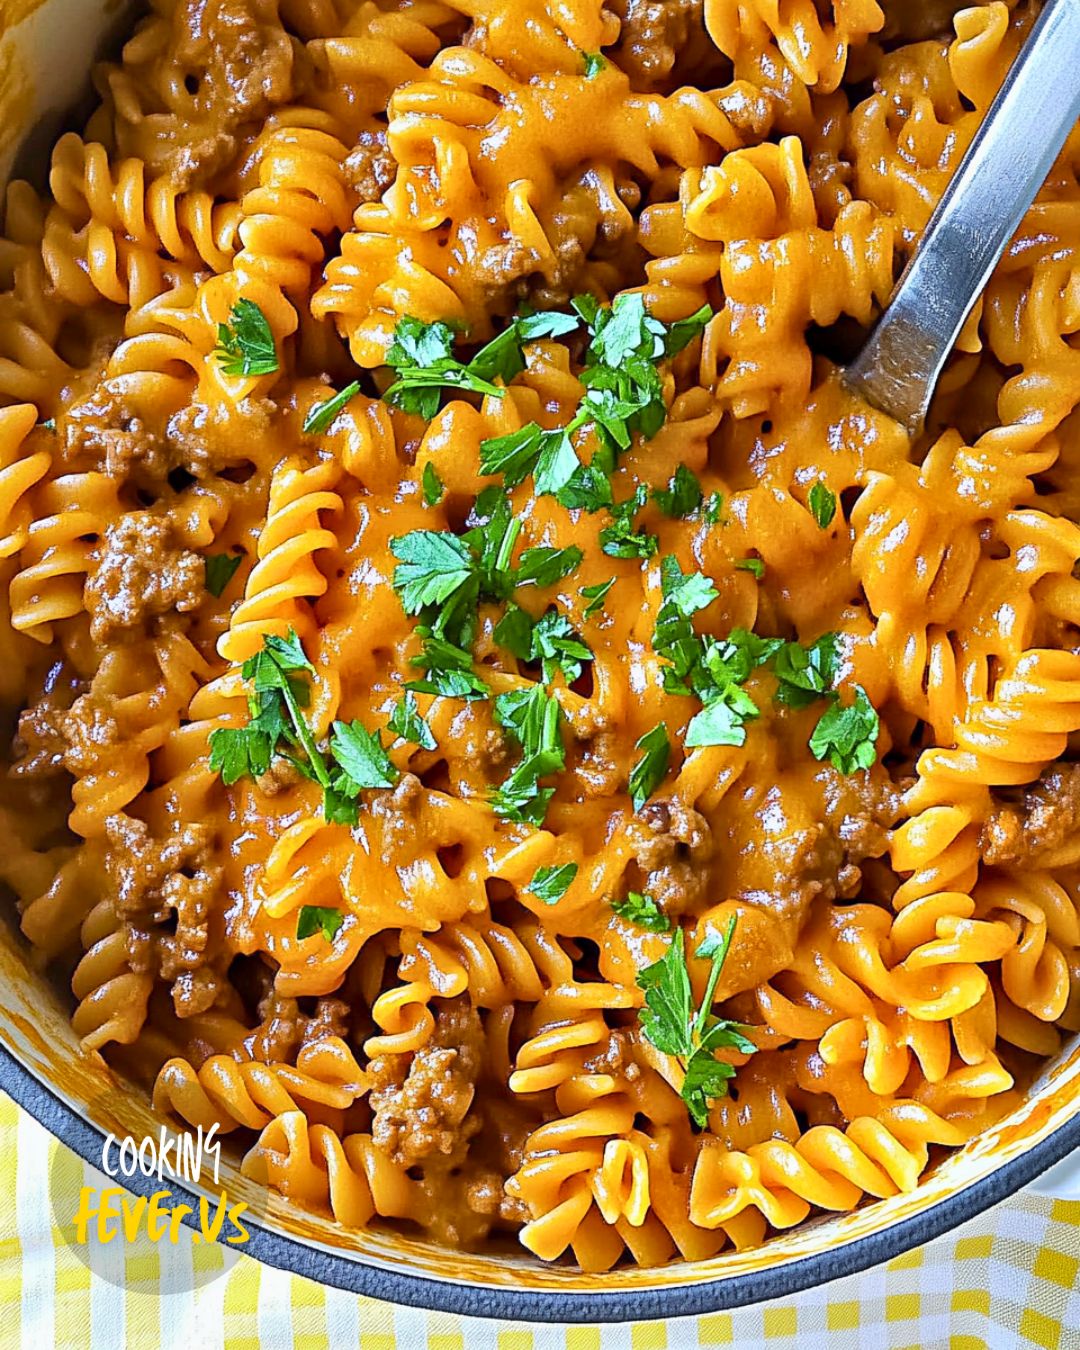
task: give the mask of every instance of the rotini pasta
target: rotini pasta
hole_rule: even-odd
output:
[[[874,322],[1027,32],[1031,7],[982,2],[908,43],[875,0],[579,0],[154,0],[116,62],[99,68],[90,123],[54,147],[46,194],[10,184],[0,251],[0,695],[15,727],[0,812],[10,843],[0,869],[28,942],[71,983],[73,1026],[84,1048],[142,1081],[158,1114],[228,1134],[247,1174],[344,1225],[409,1224],[436,1241],[471,1247],[515,1232],[531,1256],[589,1269],[696,1259],[917,1187],[941,1149],[961,1146],[1005,1112],[1080,1019],[1080,135],[1072,137],[966,324],[919,440],[847,392],[833,364]]]

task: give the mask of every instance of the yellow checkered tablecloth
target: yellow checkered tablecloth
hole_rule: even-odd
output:
[[[106,1184],[0,1093],[0,1278],[3,1304],[0,1347],[60,1348],[226,1350],[541,1350],[687,1350],[691,1347],[764,1346],[771,1350],[1005,1350],[1015,1347],[1080,1350],[1080,1205],[1022,1193],[932,1244],[875,1269],[787,1299],[726,1313],[658,1322],[590,1327],[501,1323],[405,1309],[346,1293],[273,1270],[234,1251],[182,1241],[174,1247],[162,1244],[154,1257],[126,1256],[120,1241],[110,1245],[111,1279],[95,1278],[64,1243],[51,1211],[47,1180],[53,1162],[70,1171],[73,1195],[82,1184]],[[217,1275],[192,1287],[192,1269]]]

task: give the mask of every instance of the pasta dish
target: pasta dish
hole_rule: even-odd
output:
[[[171,1121],[231,1135],[248,1174],[346,1228],[396,1223],[458,1249],[518,1241],[534,1256],[596,1270],[701,1258],[900,1191],[1011,1108],[1080,1016],[1080,137],[1074,134],[967,323],[918,439],[846,391],[837,371],[873,324],[1034,18],[1028,4],[983,3],[957,12],[852,0],[154,0],[114,62],[98,66],[90,122],[54,145],[46,189],[10,184],[0,247],[0,689],[9,717],[1,873],[26,940],[71,991],[75,1033]]]

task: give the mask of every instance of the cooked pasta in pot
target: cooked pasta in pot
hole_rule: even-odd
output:
[[[29,941],[70,983],[81,1045],[146,1087],[163,1118],[235,1134],[247,1172],[348,1228],[389,1220],[467,1248],[516,1233],[529,1252],[594,1270],[702,1257],[915,1186],[943,1147],[960,1145],[1003,1114],[1080,1018],[1080,139],[1073,136],[966,326],[919,440],[843,390],[835,364],[876,318],[1033,19],[1027,5],[978,4],[926,39],[906,42],[876,2],[777,5],[766,0],[155,0],[115,63],[101,66],[90,124],[56,144],[46,194],[11,184],[0,254],[0,551],[4,613],[0,690],[11,719],[1,872]]]

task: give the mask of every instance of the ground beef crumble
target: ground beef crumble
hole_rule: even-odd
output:
[[[54,692],[46,691],[40,700],[22,711],[19,716],[17,732],[12,747],[13,762],[10,771],[13,777],[31,779],[48,778],[64,772],[64,759],[69,747],[64,732],[65,723],[70,713],[64,702],[57,698]]]
[[[399,1165],[409,1167],[435,1155],[449,1155],[477,1125],[468,1118],[483,1057],[483,1034],[478,1014],[466,1000],[435,1001],[436,1025],[431,1041],[413,1054],[376,1056],[368,1066],[373,1085],[368,1099],[373,1110],[372,1137],[375,1145]]]
[[[612,55],[637,89],[651,90],[671,76],[678,57],[691,46],[691,38],[704,39],[703,0],[616,0],[612,7],[622,21],[619,42]]]
[[[145,631],[148,620],[174,611],[182,613],[194,610],[205,596],[205,567],[202,557],[178,544],[172,519],[144,511],[128,513],[106,528],[99,563],[85,585],[84,600],[91,617],[91,637],[102,644]]]
[[[983,861],[990,866],[1039,866],[1043,857],[1057,849],[1080,830],[1080,764],[1063,764],[1047,769],[1038,780],[1024,791],[1022,804],[1002,803],[991,814],[981,831],[980,846]]]
[[[158,496],[166,490],[174,470],[182,469],[196,479],[204,479],[247,462],[247,447],[266,439],[276,409],[269,399],[248,397],[229,407],[208,405],[196,399],[168,416],[164,426],[150,425],[113,383],[104,380],[70,405],[56,421],[65,462],[83,464]]]
[[[770,878],[770,890],[745,892],[743,898],[781,915],[793,917],[804,914],[814,899],[853,899],[862,883],[861,862],[885,853],[889,830],[899,817],[901,792],[881,767],[848,776],[825,764],[815,774],[822,818],[797,825],[791,831],[766,839],[759,852],[761,871]],[[783,814],[782,792],[778,787],[761,801],[759,810]],[[778,809],[770,800],[776,795]]]
[[[382,127],[360,131],[355,146],[346,159],[344,167],[347,181],[351,184],[360,203],[378,202],[394,181],[398,165],[388,146],[386,129]]]
[[[642,875],[641,890],[650,895],[667,914],[674,915],[684,912],[703,900],[710,884],[709,862],[713,855],[713,844],[709,826],[703,815],[674,799],[647,802],[629,825],[629,845]]]
[[[234,160],[241,146],[241,127],[264,119],[272,109],[298,97],[306,85],[310,69],[302,45],[281,29],[276,0],[187,0],[173,8],[169,58],[176,69],[187,72],[188,89],[192,96],[190,110],[157,116],[159,134],[151,138],[143,137],[139,144],[153,173],[166,175],[172,187],[183,191],[212,179]]]
[[[227,978],[213,967],[209,924],[212,906],[221,886],[222,869],[212,862],[212,827],[205,823],[186,823],[164,839],[154,837],[146,823],[120,812],[106,819],[106,873],[111,884],[113,902],[124,927],[128,960],[133,971],[153,973],[172,985],[172,996],[178,1017],[186,1017],[208,1011],[228,985]]]
[[[424,790],[424,786],[418,777],[411,773],[404,773],[392,790],[371,792],[369,800],[371,814],[382,823],[384,848],[392,855],[415,849],[416,833],[416,817]]]

